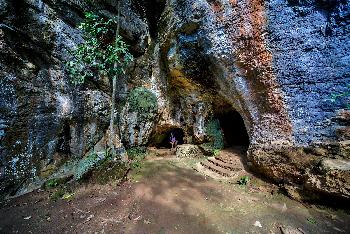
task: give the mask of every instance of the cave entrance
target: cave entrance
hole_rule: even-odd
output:
[[[215,114],[215,118],[219,120],[221,129],[222,129],[224,137],[224,141],[225,147],[236,147],[238,146],[247,149],[249,145],[249,137],[245,126],[244,121],[240,114],[235,110],[232,108],[225,108],[225,110]]]
[[[171,148],[170,139],[172,133],[173,135],[177,141],[177,145],[185,144],[184,143],[184,131],[180,128],[175,128],[170,130],[169,130],[162,134],[162,139],[156,145],[157,148]]]

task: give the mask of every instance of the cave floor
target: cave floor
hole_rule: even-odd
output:
[[[313,205],[306,205],[290,199],[279,192],[277,187],[248,174],[252,180],[245,187],[225,180],[212,179],[193,170],[194,165],[198,163],[198,159],[179,159],[166,157],[151,157],[145,161],[141,168],[130,173],[127,181],[120,185],[110,184],[106,185],[88,184],[81,185],[76,188],[72,197],[68,199],[59,199],[55,201],[48,199],[50,193],[43,190],[31,193],[2,204],[0,210],[0,233],[157,233],[284,233],[350,233],[350,213],[346,211]]]

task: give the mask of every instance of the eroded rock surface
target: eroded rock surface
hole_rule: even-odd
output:
[[[128,43],[135,58],[126,75],[118,81],[118,121],[120,136],[125,146],[158,145],[176,129],[183,130],[183,144],[201,144],[209,141],[206,127],[210,121],[229,111],[236,111],[242,119],[249,138],[248,160],[253,170],[287,186],[342,198],[349,198],[348,170],[343,170],[349,159],[349,113],[344,109],[350,98],[341,97],[332,102],[332,95],[346,91],[350,81],[349,72],[350,55],[349,26],[350,6],[348,1],[236,0],[164,0],[144,1],[124,0],[121,5],[122,34]],[[84,11],[91,10],[107,16],[115,16],[117,11],[115,1],[82,1],[60,0],[54,1],[22,0],[9,2],[0,1],[0,44],[1,50],[0,67],[0,116],[1,158],[0,167],[1,191],[9,190],[26,180],[38,176],[40,171],[52,164],[59,166],[60,162],[82,157],[93,149],[104,136],[108,126],[110,98],[109,80],[95,80],[77,88],[70,83],[63,65],[70,57],[68,50],[82,42],[81,32],[76,29],[83,16]],[[156,99],[155,108],[150,111],[137,111],[130,103],[130,94],[137,89],[147,90]],[[321,170],[320,165],[338,165],[328,171]],[[226,124],[235,126],[236,120]]]

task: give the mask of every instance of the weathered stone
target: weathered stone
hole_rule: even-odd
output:
[[[290,226],[281,226],[280,229],[282,234],[304,234],[305,232],[300,228],[294,228]]]
[[[321,165],[330,165],[327,160],[339,159],[337,168],[347,165],[350,158],[349,129],[349,111],[343,108],[350,100],[346,95],[332,100],[334,96],[348,91],[350,54],[349,43],[349,24],[350,6],[348,1],[296,1],[282,0],[260,1],[214,1],[196,0],[138,1],[126,0],[121,3],[121,33],[130,45],[135,58],[126,75],[118,80],[118,107],[116,123],[119,127],[121,140],[126,146],[146,145],[153,136],[160,136],[171,129],[180,128],[184,133],[184,143],[202,144],[208,141],[206,126],[210,120],[227,109],[236,110],[242,118],[250,140],[248,156],[253,169],[280,183],[295,184],[298,188],[344,198],[348,197],[347,171],[334,168],[324,174]],[[9,190],[25,180],[38,176],[41,170],[58,158],[80,158],[92,149],[102,149],[101,140],[105,137],[108,126],[111,87],[108,79],[96,79],[76,88],[68,81],[63,64],[70,59],[69,50],[82,42],[82,34],[77,28],[84,11],[91,10],[107,16],[116,16],[116,1],[107,0],[91,1],[68,0],[40,1],[23,0],[19,7],[15,1],[0,1],[0,113],[0,191]],[[127,97],[137,87],[144,87],[156,97],[157,108],[151,113],[133,110]],[[140,117],[151,114],[146,120]]]
[[[203,154],[200,148],[196,145],[186,144],[182,144],[184,145],[178,145],[176,148],[176,157],[183,158],[199,158],[203,157]]]
[[[123,138],[123,142],[128,146],[137,146],[146,145],[151,133],[154,126],[154,122],[158,111],[158,103],[156,97],[154,93],[147,89],[142,87],[138,87],[130,92],[127,99],[126,104],[123,109],[120,115],[120,131]]]
[[[348,160],[330,159],[325,159],[324,161],[323,159],[320,166],[322,171],[328,172],[333,170],[344,171],[342,172],[350,171],[350,161]]]
[[[15,2],[1,1],[0,6],[0,73],[0,169],[4,171],[0,178],[0,193],[9,192],[24,181],[33,179],[58,156],[64,158],[80,158],[91,149],[105,134],[108,126],[111,88],[108,80],[102,79],[86,83],[85,87],[73,85],[68,78],[63,65],[71,59],[69,51],[82,42],[82,32],[76,28],[81,21],[84,12],[90,10],[98,12],[103,15],[116,16],[116,2],[107,0],[95,2],[70,0],[54,1],[38,1],[24,0],[19,3]],[[133,42],[131,51],[142,55],[148,45],[149,32],[147,22],[131,10],[131,1],[123,1],[121,5],[121,30],[124,37]],[[121,81],[120,90],[124,82]]]

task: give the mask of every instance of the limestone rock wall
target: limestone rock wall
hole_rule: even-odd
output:
[[[80,86],[73,85],[67,76],[64,65],[70,58],[69,51],[82,41],[81,32],[76,28],[83,18],[85,11],[95,11],[108,16],[115,16],[117,12],[115,1],[107,1],[51,0],[47,1],[35,0],[0,1],[0,135],[0,194],[11,191],[28,180],[41,175],[46,168],[58,167],[65,161],[81,157],[92,149],[96,143],[102,139],[108,126],[110,110],[110,83],[105,80],[90,82]],[[130,42],[132,52],[137,55],[144,53],[148,44],[149,32],[148,25],[144,19],[131,10],[131,1],[123,1],[121,8],[122,15],[121,22],[123,36]],[[123,94],[126,85],[124,80],[119,83],[120,91],[117,93]]]
[[[121,6],[122,35],[129,44],[135,60],[118,84],[118,121],[121,138],[126,146],[155,144],[172,129],[181,128],[184,133],[184,142],[199,144],[206,141],[205,125],[216,114],[228,108],[236,110],[243,118],[250,142],[248,157],[252,169],[282,184],[302,190],[317,191],[328,195],[346,198],[350,197],[348,169],[343,162],[349,159],[349,123],[346,110],[342,110],[349,101],[346,97],[331,101],[332,94],[345,91],[350,79],[349,23],[350,17],[349,2],[342,0],[166,0],[141,1],[123,0]],[[17,186],[26,180],[40,175],[41,171],[50,165],[85,155],[102,139],[108,126],[110,95],[110,85],[108,80],[96,80],[77,87],[69,83],[63,64],[70,59],[69,49],[82,42],[81,33],[76,27],[82,19],[84,11],[95,11],[107,16],[116,15],[116,1],[108,0],[81,1],[77,0],[17,0],[13,1],[0,1],[0,139],[0,178],[2,191]],[[131,110],[128,101],[129,92],[140,86],[150,91],[157,99],[157,109],[147,121],[140,119],[140,113]],[[326,170],[322,169],[325,164],[333,166]],[[332,180],[326,180],[335,174]]]
[[[336,110],[344,107],[347,100],[341,99],[334,103],[331,99],[332,94],[341,92],[346,90],[346,85],[350,83],[349,68],[349,61],[350,50],[348,46],[349,40],[349,29],[350,5],[348,1],[285,1],[271,1],[267,4],[268,32],[268,44],[273,54],[273,62],[277,79],[285,94],[284,98],[293,127],[293,135],[297,144],[309,144],[315,142],[335,139],[335,124],[333,120]]]
[[[213,111],[220,109],[220,103],[227,102],[243,117],[250,140],[248,156],[252,169],[286,186],[286,190],[309,191],[317,191],[321,194],[349,198],[349,168],[338,163],[332,170],[326,172],[319,168],[326,160],[349,159],[349,140],[346,136],[349,125],[338,119],[344,117],[342,109],[350,102],[348,96],[332,101],[332,95],[346,91],[349,83],[349,16],[349,3],[345,1],[277,1],[242,0],[226,1],[222,0],[202,1],[189,1],[168,1],[160,25],[159,39],[169,73],[168,80],[170,93],[169,97],[176,103],[193,100],[192,107],[201,102],[206,104],[206,109]],[[186,116],[195,113],[194,108],[182,108],[181,114]],[[193,127],[199,126],[195,121]],[[205,120],[208,115],[203,114]]]

